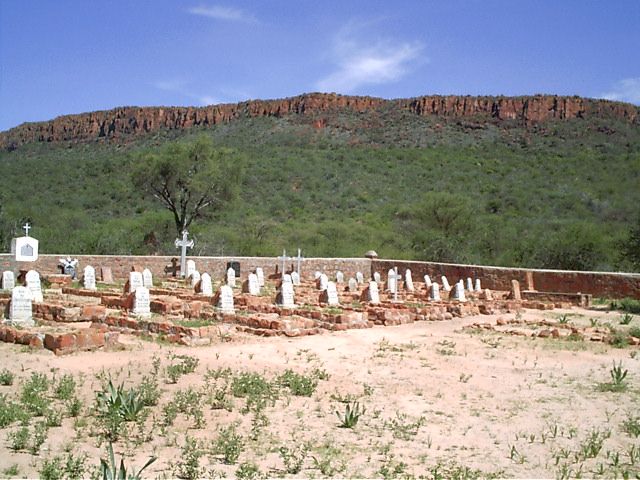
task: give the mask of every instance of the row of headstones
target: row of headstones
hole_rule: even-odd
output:
[[[34,326],[32,302],[43,302],[43,297],[40,276],[38,272],[34,270],[29,270],[25,277],[26,286],[15,286],[15,278],[13,272],[9,271],[4,271],[2,275],[2,289],[12,291],[8,323],[24,326]]]

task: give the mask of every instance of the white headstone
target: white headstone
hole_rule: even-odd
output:
[[[31,297],[33,302],[43,302],[43,296],[41,286],[40,276],[38,272],[34,270],[31,270],[27,272],[25,279],[26,279],[26,287],[30,289],[31,293]]]
[[[135,292],[138,287],[144,287],[144,283],[143,281],[142,274],[139,272],[130,272],[129,277],[129,292],[131,293]]]
[[[229,268],[226,273],[226,284],[231,287],[234,288],[236,287],[236,276],[235,269],[231,268]]]
[[[95,271],[94,267],[90,266],[86,266],[83,271],[83,283],[84,289],[91,290],[96,290],[96,278]]]
[[[466,280],[466,287],[467,291],[471,291],[470,292],[474,290],[473,286],[473,282],[471,278],[468,277]]]
[[[227,285],[222,285],[219,291],[220,293],[218,303],[218,308],[224,313],[235,313],[233,296],[233,292],[231,287]]]
[[[373,277],[373,281],[377,282],[375,283],[380,283],[381,281],[381,276],[379,272],[374,272]]]
[[[466,301],[465,293],[464,288],[462,280],[455,284],[452,292],[451,299],[460,301],[461,302]]]
[[[484,299],[487,300],[493,300],[493,298],[492,293],[490,289],[485,289],[484,292]]]
[[[424,280],[425,286],[426,288],[430,288],[432,284],[432,282],[429,275],[424,275]]]
[[[481,292],[482,290],[481,285],[481,281],[478,277],[475,281],[475,291],[477,292]]]
[[[327,285],[326,292],[327,304],[330,305],[339,305],[339,300],[337,290],[336,283],[332,282],[328,282]]]
[[[196,270],[196,265],[194,260],[187,260],[186,265],[186,267],[185,278],[189,278]]]
[[[152,273],[149,269],[145,268],[142,273],[143,282],[143,286],[147,288],[152,288],[153,286],[153,278]]]
[[[300,285],[300,277],[297,271],[293,271],[290,275],[293,285],[297,286]]]
[[[257,267],[255,273],[258,279],[258,283],[260,287],[264,286],[265,285],[264,274],[263,270],[261,267]]]
[[[280,291],[277,296],[277,304],[285,308],[295,308],[294,291],[292,283],[283,282]]]
[[[344,283],[344,275],[342,271],[337,271],[336,274],[336,283]]]
[[[356,271],[356,276],[355,278],[358,284],[360,284],[364,283],[364,276],[362,272],[358,271],[357,273]]]
[[[373,281],[370,281],[368,287],[367,292],[367,300],[369,303],[376,304],[380,303],[378,286],[377,282]]]
[[[150,296],[149,289],[143,286],[140,286],[135,289],[133,308],[132,313],[137,316],[144,317],[148,317],[151,315],[150,306]]]
[[[12,292],[11,303],[9,313],[9,322],[17,325],[26,326],[31,326],[35,325],[32,316],[32,293],[30,288],[18,286],[13,289]]]
[[[248,277],[248,286],[249,294],[255,296],[260,295],[260,286],[258,280],[258,278],[256,274],[251,273]],[[293,273],[292,276],[293,278]]]
[[[200,293],[204,296],[213,296],[212,281],[211,276],[207,273],[205,271],[205,273],[201,275],[200,284]]]
[[[318,271],[315,271],[314,274],[314,280],[316,280],[320,277],[322,273]]]
[[[447,276],[441,276],[442,286],[444,291],[450,291],[451,289],[451,287],[446,277]]]
[[[195,270],[191,275],[190,277],[191,279],[191,287],[195,287],[201,279],[201,275],[199,271]]]
[[[38,249],[39,241],[27,235],[25,236],[12,239],[11,246],[11,252],[15,257],[15,261],[30,262],[38,260]]]
[[[391,293],[396,293],[397,291],[397,281],[396,274],[394,269],[390,269],[388,272],[387,279],[387,285],[388,283],[387,290]]]
[[[441,301],[439,286],[437,283],[432,283],[430,289],[430,291],[429,300],[436,301]]]
[[[358,283],[356,279],[352,278],[351,277],[348,281],[348,288],[350,292],[357,292],[358,288]]]
[[[15,286],[15,279],[14,275],[12,271],[4,271],[2,275],[2,289],[8,291],[12,290]]]
[[[323,273],[317,278],[316,283],[318,290],[322,291],[326,290],[329,281],[327,275]]]
[[[412,292],[415,290],[412,278],[412,274],[410,269],[405,270],[405,289],[408,291]]]
[[[285,274],[282,278],[282,283],[288,283],[293,284],[292,274]]]

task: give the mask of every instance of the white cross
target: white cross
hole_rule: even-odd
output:
[[[23,228],[25,231],[25,236],[28,236],[29,231],[32,227],[28,224],[30,223],[26,223],[23,227]]]
[[[181,262],[180,273],[181,277],[185,277],[186,273],[186,261],[187,247],[193,248],[194,244],[194,240],[187,240],[188,232],[185,228],[182,233],[182,240],[178,239],[175,240],[175,248],[182,248],[181,253]]]
[[[286,256],[286,251],[287,250],[283,249],[283,253],[281,257],[277,257],[278,260],[282,260],[282,266],[281,277],[284,278],[286,266],[285,267],[285,262],[291,258],[289,257]]]
[[[394,303],[398,301],[398,291],[399,287],[398,284],[398,280],[401,278],[398,273],[398,268],[396,267],[398,266],[394,267],[394,272],[392,277],[390,277],[395,279],[394,299]]]
[[[301,257],[301,250],[302,249],[298,248],[298,253],[297,257],[293,258],[297,260],[297,270],[298,276],[300,276],[301,270],[301,260],[304,260],[304,257]]]

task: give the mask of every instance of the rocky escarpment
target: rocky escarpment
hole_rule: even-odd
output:
[[[103,138],[118,139],[132,135],[138,135],[162,129],[183,129],[195,126],[206,126],[229,122],[241,117],[308,115],[343,109],[358,111],[374,110],[384,106],[392,106],[423,116],[431,115],[451,118],[478,117],[493,121],[513,120],[525,125],[556,119],[568,119],[607,116],[637,123],[639,116],[639,108],[630,104],[577,97],[550,96],[544,95],[516,97],[426,96],[409,99],[388,100],[377,98],[314,93],[278,100],[259,100],[201,107],[123,107],[110,110],[62,116],[46,122],[26,123],[5,132],[0,132],[0,148],[11,149],[30,142],[86,141]]]

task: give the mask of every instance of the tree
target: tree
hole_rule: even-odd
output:
[[[621,253],[624,260],[628,261],[631,266],[631,268],[640,270],[640,215],[638,215],[634,224],[629,228],[628,235],[625,241],[622,242],[621,247]]]
[[[160,201],[165,208],[173,213],[177,234],[188,228],[194,220],[202,216],[206,210],[217,210],[235,196],[242,179],[244,157],[233,149],[225,148],[216,148],[208,137],[202,136],[192,143],[177,142],[170,144],[159,151],[147,151],[137,156],[132,176],[133,183],[136,187]]]

